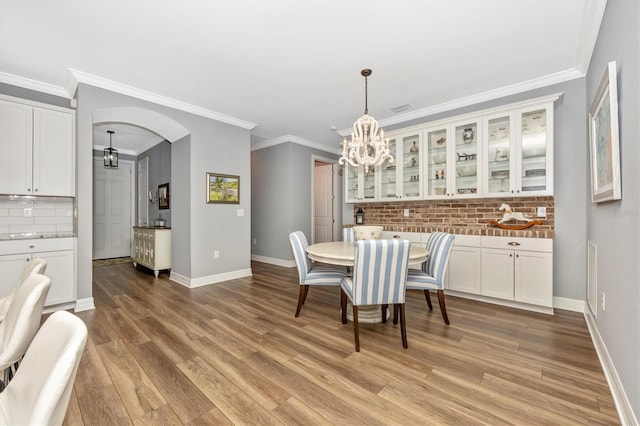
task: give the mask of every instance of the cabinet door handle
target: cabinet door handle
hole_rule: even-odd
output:
[[[38,189],[36,188],[35,187],[34,192],[38,192]]]
[[[513,241],[506,244],[509,244],[507,245],[514,246],[520,246],[521,244],[517,242]]]
[[[36,246],[32,245],[27,246],[31,249],[36,248],[34,247]]]
[[[27,188],[27,191],[30,192],[31,192],[31,188]]]
[[[509,256],[512,257],[513,257],[513,254],[511,252]]]
[[[519,258],[519,254],[516,254],[516,258]]]

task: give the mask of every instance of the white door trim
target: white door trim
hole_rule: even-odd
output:
[[[311,243],[315,242],[315,173],[314,173],[316,161],[334,165],[334,182],[332,186],[332,191],[333,199],[332,204],[333,226],[333,239],[337,239],[336,228],[337,224],[336,219],[337,217],[336,212],[337,206],[342,206],[342,200],[338,198],[336,190],[336,183],[337,179],[335,179],[336,175],[335,165],[338,164],[338,160],[320,156],[312,153],[311,160],[311,186],[310,190],[311,198]]]

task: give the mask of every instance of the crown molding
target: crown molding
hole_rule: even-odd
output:
[[[283,136],[273,139],[262,141],[252,145],[250,150],[255,151],[273,146],[280,144],[289,142],[294,143],[305,146],[325,152],[338,155],[340,152],[340,148],[335,148],[335,150],[331,150],[329,146],[308,140],[292,135],[283,135]]]
[[[65,88],[42,82],[11,74],[2,72],[0,72],[0,82],[7,84],[56,96],[69,99],[72,99]]]
[[[586,74],[595,46],[608,0],[587,0],[584,9],[583,22],[577,51],[576,64],[576,69]]]
[[[69,68],[65,87],[69,93],[75,94],[78,84],[81,83],[140,99],[172,108],[232,125],[249,130],[253,129],[257,124],[213,111],[191,104],[151,92],[140,89],[98,76],[81,71]]]
[[[460,108],[469,106],[532,90],[583,77],[586,74],[574,69],[570,69],[553,74],[492,90],[451,101],[401,114],[385,119],[379,120],[380,127],[388,126],[430,116],[435,114],[454,110]],[[352,129],[348,128],[336,132],[343,137],[351,135]]]

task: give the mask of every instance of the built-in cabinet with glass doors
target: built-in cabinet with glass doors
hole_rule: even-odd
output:
[[[365,172],[364,168],[355,168],[347,165],[345,169],[345,202],[461,198],[516,196],[553,196],[553,103],[559,96],[554,96],[442,121],[435,125],[426,125],[389,133],[390,147],[394,160]]]

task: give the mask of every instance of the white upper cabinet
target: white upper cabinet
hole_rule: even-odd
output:
[[[423,173],[423,164],[421,154],[421,145],[420,132],[414,132],[410,133],[405,133],[388,135],[390,151],[394,158],[394,162],[389,164],[388,160],[379,167],[380,182],[378,184],[380,190],[377,197],[379,201],[402,199],[405,200],[422,199],[422,194],[421,177]]]
[[[390,148],[395,159],[394,163],[385,163],[368,172],[347,165],[345,175],[345,202],[495,197],[532,196],[553,196],[553,104],[560,94],[550,96],[491,109],[390,132]]]
[[[53,107],[49,108],[11,100],[5,96],[0,101],[0,149],[4,153],[0,158],[0,194],[59,196],[75,196],[75,153],[74,112],[63,108]]]
[[[477,197],[480,193],[479,188],[481,167],[478,166],[481,159],[480,122],[476,120],[468,120],[443,126],[431,128],[424,131],[427,170],[426,181],[424,188],[425,198],[454,198]]]
[[[484,193],[489,196],[502,196],[506,195],[523,196],[553,195],[553,179],[552,166],[553,146],[552,142],[553,128],[553,112],[552,103],[536,106],[511,112],[485,117],[484,122],[486,144],[484,152],[487,159],[485,163],[485,182]]]

